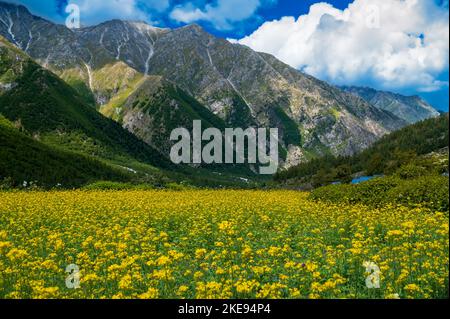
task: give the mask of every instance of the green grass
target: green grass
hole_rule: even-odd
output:
[[[376,208],[380,208],[390,204],[406,206],[411,208],[424,207],[434,211],[449,212],[449,181],[448,177],[432,175],[406,180],[395,177],[389,177],[376,179],[356,185],[331,185],[313,190],[310,196],[311,199],[316,200],[334,203],[357,204],[362,204]]]

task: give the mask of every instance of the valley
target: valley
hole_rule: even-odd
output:
[[[407,16],[408,35],[394,45],[391,38],[401,39],[401,32],[388,30],[378,37],[369,37],[370,57],[386,76],[410,81],[412,60],[417,62],[418,80],[428,82],[412,96],[400,95],[400,86],[378,82],[376,88],[389,87],[399,92],[382,91],[362,85],[371,81],[353,74],[369,60],[355,59],[353,51],[344,63],[338,59],[327,66],[317,47],[327,32],[322,48],[346,52],[354,36],[359,48],[367,45],[360,35],[378,33],[357,21],[334,18],[360,8],[357,0],[343,11],[326,2],[307,6],[311,12],[298,17],[265,22],[244,41],[226,40],[200,8],[194,13],[203,15],[201,20],[162,22],[147,18],[148,23],[129,19],[128,10],[108,20],[101,17],[74,29],[39,16],[34,5],[28,7],[0,0],[0,299],[268,299],[257,306],[230,304],[225,313],[272,313],[271,299],[447,299],[449,289],[449,116],[430,105],[424,91],[448,84],[420,69],[431,60],[436,73],[444,44],[428,38],[446,36],[437,25],[418,37],[411,32],[415,17]],[[332,74],[342,67],[357,85],[339,86],[340,81],[292,62],[290,54],[304,55],[298,42],[302,40]],[[252,39],[262,37],[275,24],[276,42],[290,46],[273,55],[253,50]],[[190,300],[174,311],[214,316],[216,307],[197,306]],[[295,29],[281,34],[284,24],[294,23],[300,30],[317,28],[307,39],[299,39]],[[441,12],[431,2],[409,1],[408,10],[420,5],[418,12]],[[226,1],[205,2],[205,11],[218,9]],[[100,2],[123,8],[134,1]],[[407,54],[395,54],[406,42]],[[376,46],[388,47],[384,54],[377,53]],[[182,7],[178,2],[173,8],[180,16]],[[427,29],[428,15],[418,27]],[[404,6],[404,1],[382,1],[388,3]]]

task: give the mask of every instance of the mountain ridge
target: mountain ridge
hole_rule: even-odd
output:
[[[369,87],[343,86],[342,89],[346,91],[362,98],[376,107],[390,112],[401,118],[411,124],[433,117],[437,117],[440,113],[428,103],[419,96],[418,95],[408,96],[393,92],[377,90]]]
[[[356,153],[370,145],[382,136],[408,124],[391,113],[380,110],[363,100],[292,68],[270,55],[256,52],[247,47],[231,43],[224,39],[214,37],[195,24],[175,29],[161,29],[137,22],[115,20],[74,31],[39,18],[35,19],[30,13],[17,11],[16,16],[22,18],[12,24],[0,23],[0,33],[24,47],[27,41],[26,49],[34,59],[60,76],[79,92],[92,107],[103,107],[114,101],[109,113],[117,121],[124,122],[117,114],[130,95],[138,88],[146,76],[160,76],[173,83],[232,127],[279,127],[281,146],[285,153],[285,166],[291,166],[325,154],[346,155]],[[0,17],[15,17],[0,1]],[[47,35],[43,31],[44,25],[49,30]],[[111,109],[120,108],[117,112]]]

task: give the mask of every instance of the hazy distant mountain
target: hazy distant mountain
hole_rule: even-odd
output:
[[[210,35],[196,24],[173,30],[154,28],[143,23],[115,20],[74,31],[31,15],[25,7],[0,2],[0,33],[43,65],[56,73],[79,92],[86,101],[117,121],[151,145],[159,149],[168,150],[168,135],[155,139],[155,130],[167,125],[162,131],[169,132],[168,127],[179,124],[174,116],[168,121],[158,122],[163,108],[170,108],[185,103],[185,97],[164,93],[168,98],[158,109],[149,104],[146,108],[129,107],[138,103],[135,92],[157,87],[161,90],[173,88],[197,103],[231,127],[242,127],[255,126],[279,128],[287,164],[292,165],[323,154],[348,155],[366,148],[385,134],[404,126],[406,122],[391,113],[376,107],[358,97],[298,71],[281,62],[271,55],[256,52],[248,48]],[[192,118],[192,114],[185,113],[182,118]],[[184,108],[178,112],[188,112]]]
[[[412,124],[430,118],[439,116],[441,114],[419,96],[406,96],[390,92],[376,90],[371,88],[363,87],[356,87],[342,87],[343,90],[358,96],[380,109],[388,111],[394,114],[398,117]]]

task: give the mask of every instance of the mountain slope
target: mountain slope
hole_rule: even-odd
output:
[[[390,92],[380,91],[371,88],[363,87],[342,87],[342,89],[346,91],[362,98],[369,103],[380,109],[388,111],[411,124],[430,118],[439,116],[439,112],[421,98],[418,96],[406,96]]]
[[[156,42],[154,55],[150,61],[150,72],[164,77],[175,83],[197,99],[231,126],[250,126],[254,123],[260,126],[280,128],[281,140],[289,152],[293,162],[307,159],[309,152],[314,156],[329,152],[335,154],[351,154],[368,146],[379,137],[403,125],[395,116],[378,110],[361,100],[348,95],[335,88],[295,70],[268,55],[258,53],[246,47],[232,44],[225,40],[216,38],[207,33],[197,25],[193,25],[174,30],[162,37]],[[286,117],[296,124],[297,134],[302,139],[293,141],[286,131],[292,132],[291,126],[285,122]]]
[[[224,130],[226,125],[224,121],[215,115],[197,101],[188,95],[172,83],[158,76],[149,76],[144,80],[134,92],[119,105],[108,105],[100,110],[105,114],[116,118],[124,127],[139,137],[148,144],[153,146],[163,154],[169,154],[172,143],[170,140],[170,134],[172,130],[180,127],[184,127],[190,130],[192,129],[192,124],[194,120],[202,120],[203,127],[214,127]]]
[[[98,46],[98,41],[92,42],[84,38],[84,31],[75,32],[62,25],[58,25],[31,14],[24,6],[7,3],[0,1],[0,34],[43,66],[55,73],[72,86],[84,99],[89,105],[94,106],[110,99],[112,94],[117,94],[123,87],[128,85],[135,80],[136,75],[131,75],[137,72],[113,56],[102,46]],[[101,75],[119,67],[121,72],[113,73],[119,85],[111,90],[111,79],[106,79]],[[100,75],[96,75],[98,70]]]
[[[171,167],[169,163],[155,150],[125,130],[117,123],[104,117],[95,110],[83,103],[83,99],[69,86],[62,81],[55,75],[39,66],[16,48],[0,37],[0,113],[18,126],[31,134],[37,139],[43,142],[90,155],[122,163],[137,161],[160,167]]]
[[[19,186],[26,182],[28,183],[33,182],[40,186],[53,187],[60,185],[64,187],[70,187],[79,186],[93,181],[102,180],[111,180],[122,181],[130,179],[129,173],[123,170],[115,169],[97,160],[75,153],[59,150],[38,142],[15,129],[12,123],[0,116],[0,182],[6,179],[10,179],[11,186]]]
[[[350,155],[367,147],[382,136],[405,125],[404,121],[390,113],[376,108],[363,100],[304,74],[282,63],[270,55],[255,52],[249,48],[214,37],[196,25],[171,30],[154,28],[142,23],[113,20],[94,27],[72,31],[62,26],[49,26],[50,22],[32,16],[25,8],[0,3],[0,18],[7,23],[0,23],[0,33],[20,47],[24,47],[40,63],[63,77],[90,103],[106,105],[112,100],[117,106],[124,102],[124,97],[138,88],[142,79],[137,73],[160,76],[176,85],[223,120],[230,127],[247,127],[251,126],[276,127],[280,128],[280,141],[285,150],[287,167],[325,154]],[[108,78],[98,75],[111,68],[120,70]],[[128,74],[122,81],[121,74]]]
[[[131,67],[145,74],[149,73],[148,64],[153,55],[155,49],[154,46],[157,40],[171,30],[163,29],[150,26],[142,22],[136,22],[116,20],[112,20],[92,27],[87,27],[75,31],[78,38],[81,43],[88,43],[95,44],[98,48],[103,50],[111,57],[118,61],[124,61]],[[97,68],[102,61],[93,60],[92,67]]]
[[[435,152],[441,153],[443,149],[448,159],[449,135],[449,117],[448,113],[438,117],[419,122],[387,135],[362,152],[351,157],[335,157],[329,156],[311,161],[278,173],[275,177],[276,181],[285,183],[302,184],[304,185],[310,183],[321,185],[338,181],[345,181],[353,175],[362,172],[367,175],[374,175],[383,174],[388,175],[395,171],[400,167],[416,160],[417,157],[423,156]]]

